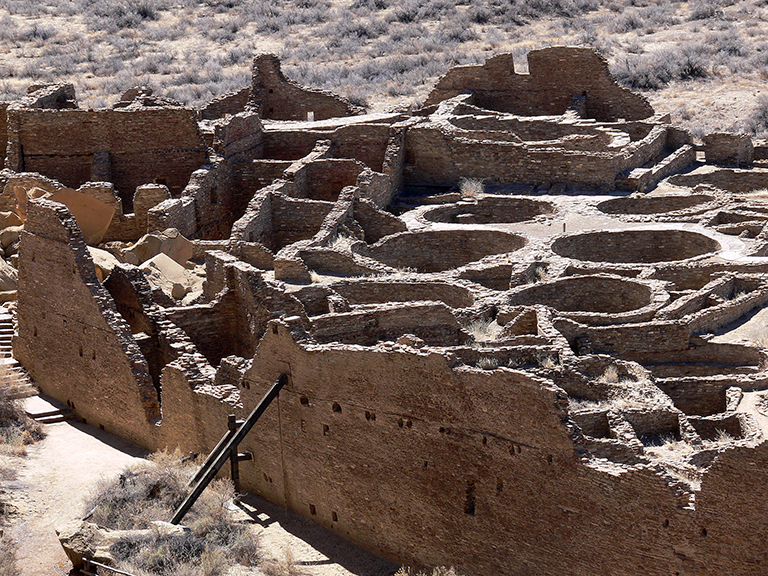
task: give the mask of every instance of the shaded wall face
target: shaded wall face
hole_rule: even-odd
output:
[[[142,184],[155,182],[167,185],[173,195],[177,196],[186,185],[192,172],[206,162],[206,146],[196,126],[195,111],[177,108],[126,111],[122,110],[35,110],[13,109],[9,111],[9,168],[38,172],[75,188],[92,179],[95,172],[109,174],[116,189],[129,205],[136,187]]]
[[[577,457],[557,390],[526,375],[508,370],[482,371],[466,368],[450,369],[442,355],[297,345],[284,325],[271,325],[240,385],[241,416],[256,403],[281,372],[291,372],[289,382],[240,447],[254,452],[255,460],[240,464],[244,486],[273,502],[287,506],[344,537],[395,562],[420,566],[453,565],[462,574],[567,574],[593,576],[597,565],[619,576],[751,574],[765,561],[763,499],[765,447],[730,451],[722,465],[716,463],[705,476],[693,510],[686,494],[678,492],[651,469],[618,470],[589,466]],[[170,371],[163,386],[178,410],[164,419],[163,430],[186,450],[213,446],[224,430],[228,407],[207,394],[195,394],[182,373]],[[730,506],[734,502],[747,513],[735,517]],[[189,414],[195,414],[195,425],[188,426]]]
[[[241,446],[254,452],[255,461],[241,464],[241,476],[248,489],[274,502],[283,504],[366,548],[399,563],[422,565],[451,564],[464,574],[561,573],[567,565],[569,574],[593,575],[595,565],[610,566],[611,574],[697,574],[698,565],[688,566],[674,551],[674,545],[693,535],[692,515],[663,479],[647,471],[610,475],[578,464],[571,441],[559,418],[556,391],[512,371],[451,370],[440,355],[314,347],[305,350],[295,344],[284,326],[270,326],[239,390],[245,413],[281,373],[289,370],[292,378]],[[194,440],[212,443],[219,439],[210,431],[226,422],[226,408],[216,407],[209,397],[192,394],[189,383],[182,378],[163,385],[183,414],[199,414],[204,421],[196,433],[170,416],[163,423],[183,431],[184,449],[195,449]]]
[[[263,157],[268,159],[297,160],[306,156],[312,151],[318,140],[330,139],[332,143],[331,154],[334,158],[344,158],[358,160],[376,172],[382,170],[390,134],[390,125],[378,124],[359,124],[340,127],[332,131],[312,130],[275,130],[267,129],[264,133],[264,141]]]
[[[146,431],[152,428],[148,421],[159,416],[159,407],[146,362],[130,335],[130,328],[119,315],[110,296],[96,278],[92,262],[74,221],[67,209],[56,203],[46,203],[48,207],[41,208],[30,202],[27,222],[20,249],[19,297],[18,306],[19,333],[14,339],[14,354],[28,370],[42,392],[70,405],[91,424],[104,426],[109,431],[146,446],[155,446]]]

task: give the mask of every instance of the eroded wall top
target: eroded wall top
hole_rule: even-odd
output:
[[[528,56],[529,74],[519,74],[515,73],[512,53],[501,54],[489,59],[482,65],[459,66],[448,71],[438,82],[426,101],[425,106],[433,105],[464,92],[473,92],[478,106],[498,111],[530,116],[563,114],[569,107],[574,97],[585,97],[584,107],[586,116],[602,121],[611,121],[621,118],[628,120],[639,120],[652,116],[654,111],[646,99],[619,86],[610,74],[606,60],[590,49],[573,47],[552,47],[530,52]]]

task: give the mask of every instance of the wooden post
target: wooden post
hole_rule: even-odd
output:
[[[288,375],[283,372],[248,417],[221,449],[217,457],[204,465],[200,472],[198,481],[190,493],[175,512],[170,522],[172,524],[179,524],[183,518],[203,491],[234,452],[237,458],[237,449],[240,443],[252,428],[270,404],[278,395],[282,388],[288,380]],[[232,434],[227,430],[227,435]]]
[[[230,460],[231,474],[231,479],[234,487],[234,491],[236,495],[240,492],[239,458],[238,457],[237,448],[231,452]],[[238,425],[235,414],[228,414],[228,430],[233,434],[236,432]]]

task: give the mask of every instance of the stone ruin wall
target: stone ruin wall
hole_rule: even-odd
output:
[[[11,106],[8,110],[8,141],[6,168],[18,171],[40,172],[70,187],[76,188],[91,180],[109,180],[114,183],[129,210],[136,186],[154,181],[167,185],[173,195],[178,195],[188,183],[190,174],[206,162],[206,148],[197,126],[195,110],[180,108],[168,108],[133,110],[61,110],[33,109]],[[107,154],[108,162],[107,178],[93,176],[95,163],[103,152]]]
[[[479,107],[525,116],[562,115],[571,106],[573,97],[585,97],[583,105],[585,116],[602,121],[614,121],[618,119],[635,120],[647,118],[653,115],[653,109],[643,97],[617,85],[610,73],[606,61],[589,48],[558,47],[531,51],[528,55],[529,74],[515,74],[512,54],[504,54],[489,58],[484,65],[458,66],[448,71],[439,81],[425,102],[425,106],[435,105],[442,101],[471,90],[475,95]]]
[[[309,119],[310,113],[316,121],[362,113],[362,108],[354,105],[346,99],[324,91],[305,88],[285,78],[281,70],[280,61],[275,55],[262,54],[254,58],[253,67],[253,77],[251,91],[251,101],[258,107],[260,116],[267,119],[305,121]]]
[[[417,233],[383,210],[405,183],[449,186],[467,175],[536,184],[558,181],[613,188],[617,175],[677,150],[690,162],[689,136],[645,112],[644,102],[593,80],[581,116],[645,118],[643,122],[613,122],[606,128],[629,134],[617,151],[599,151],[607,140],[586,122],[582,144],[534,118],[525,137],[553,137],[551,143],[526,149],[504,132],[500,116],[479,127],[469,116],[494,116],[476,106],[513,106],[502,90],[491,104],[482,93],[441,104],[426,119],[399,115],[302,126],[261,123],[253,111],[239,111],[244,92],[221,99],[217,113],[237,113],[215,127],[206,159],[189,168],[189,178],[163,202],[160,189],[144,211],[148,230],[175,227],[195,241],[194,256],[207,262],[204,298],[184,307],[159,298],[136,267],[119,264],[102,286],[71,214],[54,202],[32,201],[20,253],[19,329],[13,349],[44,391],[64,401],[90,423],[152,449],[172,447],[205,453],[221,439],[229,412],[244,417],[283,371],[291,380],[240,448],[253,451],[256,460],[240,465],[243,488],[296,511],[348,539],[395,562],[426,566],[448,564],[467,574],[513,573],[594,574],[597,565],[615,574],[753,574],[768,562],[763,541],[767,444],[748,444],[749,428],[731,408],[732,386],[745,391],[765,389],[768,358],[752,346],[709,343],[695,333],[718,328],[768,301],[768,291],[759,288],[766,266],[747,262],[710,263],[703,256],[718,248],[701,237],[681,235],[663,251],[672,261],[691,257],[689,262],[649,265],[626,254],[611,262],[560,254],[566,241],[542,245],[519,235],[485,231]],[[739,439],[706,470],[696,491],[657,463],[634,465],[642,434],[669,432],[708,438],[725,428]],[[606,356],[641,362],[668,396],[667,404],[621,414],[574,409],[567,398],[599,399]],[[495,348],[469,347],[468,317],[489,314],[489,289],[511,291],[507,305],[495,304],[505,337]],[[540,71],[536,63],[578,56],[599,71],[596,59],[558,49],[531,54],[531,77],[508,81],[528,83],[529,112],[542,113]],[[308,281],[310,272],[369,276],[336,289],[310,283],[289,293],[278,280]],[[533,362],[545,356],[557,360],[552,370],[479,369],[480,360]],[[482,68],[459,69],[452,78],[504,78],[512,59],[499,58]],[[25,111],[14,118],[27,120],[91,118],[89,111]],[[604,252],[604,238],[594,234],[578,239],[580,251]],[[418,269],[403,281],[376,279],[405,264]],[[717,154],[743,150],[743,141],[720,139]],[[555,280],[538,290],[535,267],[549,269]],[[607,297],[598,305],[583,296],[590,282]],[[349,254],[331,246],[338,235],[354,243]],[[690,361],[699,374],[687,377],[673,364]],[[562,305],[557,314],[544,307],[553,291]],[[712,213],[722,200],[714,193],[702,200]],[[475,219],[501,213],[496,209],[478,208]],[[319,103],[304,98],[298,117]],[[564,92],[572,91],[580,76],[572,73]],[[152,110],[166,121],[175,109]],[[719,372],[701,364],[715,359]],[[112,114],[149,114],[143,109]],[[446,115],[458,123],[445,129]],[[514,148],[526,151],[517,163]]]
[[[15,357],[33,373],[47,383],[46,392],[66,403],[84,417],[129,440],[145,445],[151,436],[151,422],[160,416],[155,389],[150,380],[147,364],[122,317],[118,314],[112,298],[95,276],[93,263],[74,220],[67,209],[58,204],[42,201],[29,207],[29,222],[24,231],[25,250],[20,262],[21,280],[36,296],[32,299],[21,299],[18,308],[19,332],[15,339]],[[51,358],[62,359],[51,364]]]
[[[613,473],[578,465],[580,435],[564,418],[562,395],[546,381],[510,370],[490,373],[472,368],[451,368],[441,353],[404,347],[360,349],[304,344],[300,328],[279,321],[268,324],[251,366],[234,369],[224,362],[216,378],[220,385],[211,387],[211,369],[190,345],[162,371],[162,420],[160,426],[148,426],[144,407],[136,399],[136,372],[122,362],[108,364],[111,372],[91,379],[94,361],[87,357],[93,347],[102,359],[106,347],[84,335],[85,357],[79,357],[79,338],[63,347],[39,336],[58,332],[49,322],[61,322],[60,307],[70,310],[65,319],[80,326],[86,323],[93,284],[84,267],[68,281],[57,277],[58,285],[72,288],[39,294],[51,302],[45,320],[39,310],[20,306],[21,325],[37,327],[38,337],[20,331],[18,345],[34,376],[36,363],[33,346],[44,345],[89,382],[50,392],[69,399],[89,422],[150,447],[178,446],[185,451],[206,451],[224,433],[227,412],[244,416],[282,371],[291,374],[289,384],[240,448],[254,451],[255,462],[240,466],[244,486],[271,501],[299,511],[337,533],[395,562],[449,563],[468,573],[503,573],[529,569],[553,574],[567,564],[573,574],[592,574],[595,565],[611,566],[612,574],[717,574],[736,565],[758,565],[766,559],[761,543],[762,515],[742,516],[737,529],[728,521],[734,477],[753,486],[749,509],[762,509],[760,487],[768,478],[755,463],[766,460],[764,447],[734,451],[730,463],[708,471],[694,510],[687,507],[687,492],[680,496],[652,470]],[[45,203],[32,211],[35,225],[25,239],[24,263],[64,272],[70,270],[72,237],[63,235],[69,216]],[[194,316],[200,335],[223,322],[221,316],[190,315],[185,328],[195,334],[189,323]],[[97,332],[114,339],[115,327]],[[180,309],[170,315],[178,319],[186,313]],[[623,537],[617,539],[616,526],[621,526]],[[649,332],[635,325],[636,334]],[[87,287],[83,297],[72,296]],[[387,445],[387,451],[369,449]],[[104,302],[107,313],[114,305]]]

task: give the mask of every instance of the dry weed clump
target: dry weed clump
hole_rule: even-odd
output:
[[[42,426],[27,416],[19,400],[13,398],[9,391],[9,387],[15,383],[16,376],[5,367],[0,367],[0,452],[8,453],[21,456],[26,455],[26,446],[45,437]]]
[[[232,483],[225,480],[217,480],[208,487],[190,511],[185,520],[190,531],[179,533],[165,533],[156,529],[150,535],[140,534],[124,538],[112,546],[110,551],[118,562],[120,568],[142,576],[217,576],[225,573],[234,564],[253,566],[258,562],[258,545],[256,536],[247,525],[232,518],[227,506],[234,498]],[[167,520],[188,493],[187,483],[195,471],[195,465],[182,463],[180,453],[156,453],[149,461],[127,469],[115,481],[101,482],[86,504],[90,521],[106,528],[127,530],[152,528],[154,520]]]
[[[21,576],[20,570],[17,564],[16,549],[14,542],[7,537],[0,535],[0,576]]]
[[[459,182],[459,191],[463,199],[464,198],[478,198],[484,191],[484,184],[481,179],[471,178],[462,178]]]
[[[431,570],[423,570],[416,573],[411,567],[402,567],[396,572],[395,576],[460,576],[453,567],[436,567]]]
[[[283,556],[277,559],[271,559],[263,563],[261,567],[262,572],[267,576],[306,576],[306,572],[301,566],[296,564],[291,549],[287,546],[283,551]]]

